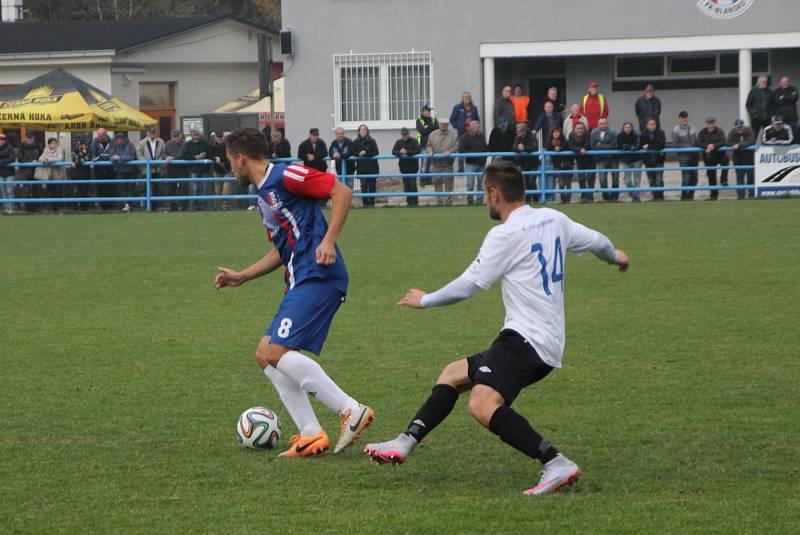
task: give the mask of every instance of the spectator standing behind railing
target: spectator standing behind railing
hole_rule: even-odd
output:
[[[789,145],[793,143],[794,139],[791,128],[783,123],[782,117],[776,115],[772,118],[771,125],[767,128],[764,129],[762,136],[762,144],[769,145]]]
[[[502,90],[501,95],[496,102],[494,112],[495,124],[499,124],[500,118],[505,118],[509,125],[514,126],[516,121],[516,116],[514,106],[510,99],[512,93],[512,89],[510,85],[505,85]]]
[[[474,120],[470,124],[465,134],[460,138],[458,152],[463,153],[484,153],[488,151],[488,147],[486,141],[485,136],[481,129],[481,125],[480,121]],[[479,192],[483,191],[483,174],[486,164],[486,156],[478,157],[465,157],[465,172],[470,173],[466,178],[466,190],[470,192],[475,191]],[[472,205],[476,199],[470,194],[467,198],[467,204]],[[483,204],[478,198],[478,204]]]
[[[539,139],[544,141],[548,139],[551,131],[557,128],[560,128],[563,122],[560,116],[555,114],[554,108],[554,104],[547,100],[544,104],[544,111],[536,119],[532,128],[534,132],[538,132]]]
[[[108,135],[107,130],[103,128],[99,128],[96,133],[96,137],[92,141],[91,148],[92,162],[106,162],[110,161],[110,153],[112,152],[114,143]],[[113,180],[115,175],[113,167],[107,166],[94,166],[94,178],[100,180]],[[118,189],[117,184],[100,184],[97,188],[99,197],[116,197]],[[99,205],[105,210],[113,209],[114,204],[109,202],[104,202]]]
[[[640,134],[639,147],[644,150],[651,151],[662,151],[666,146],[666,136],[663,130],[658,127],[656,120],[651,118],[648,121],[646,129]],[[665,156],[663,153],[649,153],[643,155],[643,162],[646,168],[664,168]],[[659,188],[664,186],[662,170],[654,171],[646,171],[650,188]],[[652,191],[653,201],[664,201],[664,195],[663,191]]]
[[[432,116],[432,108],[427,104],[421,107],[420,117],[416,119],[417,141],[421,151],[426,150],[430,133],[438,129],[439,124],[436,118]],[[431,159],[425,159],[421,167],[423,173],[430,173],[431,163]],[[424,187],[433,183],[430,176],[420,177],[420,186]]]
[[[770,120],[774,113],[773,91],[768,85],[768,77],[763,75],[758,77],[756,86],[751,89],[746,100],[746,106],[751,122],[752,129],[757,136],[763,128],[769,126]]]
[[[570,109],[570,113],[564,120],[562,127],[563,134],[567,139],[571,135],[575,127],[578,123],[582,123],[588,131],[588,120],[580,111],[580,106],[577,104],[573,104]]]
[[[416,139],[411,137],[408,128],[403,127],[400,132],[400,137],[395,143],[392,150],[392,154],[399,157],[398,165],[402,178],[404,191],[408,193],[414,193],[418,192],[416,180],[419,169],[419,159],[415,157],[419,154],[420,148]],[[417,196],[407,196],[407,206],[418,206],[418,200]]]
[[[224,136],[222,132],[212,133],[211,158],[214,162],[213,167],[215,178],[223,178],[231,176],[231,165],[228,159]],[[214,183],[214,194],[218,196],[223,195],[227,196],[233,194],[233,182],[227,181],[218,181]],[[231,201],[227,199],[214,202],[223,210],[227,210],[231,208]]]
[[[174,179],[183,178],[186,171],[185,167],[176,165],[169,165],[172,160],[180,159],[184,147],[186,142],[180,130],[176,129],[171,132],[170,138],[165,145],[165,159],[168,163],[165,167],[165,171],[166,178]],[[162,188],[159,188],[160,196],[174,196],[177,194],[184,197],[188,192],[188,188],[185,187],[185,183],[174,182],[162,183]],[[171,203],[166,200],[161,207],[162,211],[171,210],[177,210],[187,205],[185,201]]]
[[[209,159],[211,155],[211,147],[207,140],[203,138],[198,129],[191,129],[191,139],[184,143],[182,151],[179,158],[181,160],[202,160]],[[191,178],[211,177],[211,171],[207,164],[193,164],[186,166],[186,170]],[[189,196],[209,195],[212,190],[210,182],[189,182]],[[207,208],[207,202],[190,200],[188,207],[190,211],[196,209],[201,210]]]
[[[797,109],[798,97],[798,89],[790,85],[790,80],[788,76],[783,76],[780,80],[779,87],[774,90],[773,95],[775,114],[782,117],[785,124],[791,128],[793,138],[798,138],[798,113]]]
[[[35,143],[33,134],[29,131],[19,146],[17,159],[19,163],[28,163],[37,161],[41,152]],[[18,167],[15,173],[17,181],[28,181],[33,180],[35,169],[32,167]],[[17,192],[16,198],[26,198],[33,197],[34,186],[28,185],[22,185]],[[40,205],[32,203],[28,203],[24,205],[25,212],[34,212],[39,210]]]
[[[655,90],[653,84],[648,84],[645,88],[642,96],[638,98],[635,104],[635,113],[639,121],[639,131],[645,130],[648,119],[652,117],[656,119],[658,128],[661,128],[660,116],[662,110],[661,101],[655,94]]]
[[[726,140],[725,133],[717,127],[715,117],[708,117],[706,120],[706,126],[698,133],[697,140],[697,147],[704,149],[703,158],[708,182],[710,186],[717,186],[717,166],[728,166],[728,158],[727,153],[717,150],[721,147],[725,146]],[[728,186],[728,168],[721,169],[720,182],[722,186]],[[712,190],[709,197],[715,201],[718,197],[718,190]]]
[[[588,152],[590,149],[590,139],[586,127],[582,121],[575,125],[575,130],[568,136],[568,149],[576,154],[575,160],[578,172],[577,175],[580,189],[594,189],[595,185],[595,175],[594,170],[595,166],[593,157]],[[581,192],[581,202],[593,202],[594,196],[592,192]]]
[[[73,180],[87,180],[91,179],[91,168],[84,164],[92,161],[90,146],[85,141],[81,141],[75,147],[72,154],[72,161],[74,165],[70,170],[70,175]],[[87,183],[86,185],[79,185],[75,186],[75,194],[79,197],[85,198],[94,197],[94,191],[97,189]],[[78,208],[83,211],[90,209],[92,206],[92,202],[83,202],[79,204]]]
[[[529,96],[523,94],[522,85],[516,84],[513,89],[513,93],[509,98],[510,101],[514,109],[515,122],[516,124],[523,123],[529,124],[529,117],[533,118],[531,111],[532,102]]]
[[[753,130],[745,124],[744,120],[738,119],[734,122],[734,127],[729,133],[727,139],[727,145],[733,149],[732,158],[734,166],[754,166],[754,152],[751,150],[744,150],[755,145],[755,134]],[[748,169],[736,169],[737,185],[748,185],[753,186],[754,182],[754,169],[750,168]],[[754,193],[753,189],[744,190],[740,189],[737,192],[737,199],[743,199],[746,197],[752,197]]]
[[[617,133],[609,128],[607,119],[601,118],[598,122],[598,127],[590,134],[590,145],[592,150],[616,150],[617,146]],[[613,155],[597,155],[595,159],[601,189],[608,188],[608,178],[609,170],[611,170],[612,180],[612,188],[619,188],[619,175],[616,169],[618,168],[617,157]],[[608,202],[613,202],[617,201],[619,197],[619,193],[615,192],[602,192],[602,199]]]
[[[628,152],[631,154],[622,154],[619,159],[621,168],[623,169],[625,185],[626,188],[640,188],[641,182],[641,155],[632,151],[638,151],[639,147],[639,135],[635,130],[633,125],[630,121],[626,121],[617,137],[617,150]],[[640,193],[637,191],[629,191],[632,202],[641,202]]]
[[[60,166],[43,166],[37,167],[34,173],[34,179],[45,182],[41,187],[40,193],[34,195],[35,197],[62,198],[63,186],[59,184],[46,185],[47,181],[55,181],[66,180],[67,176],[66,167]],[[60,148],[57,138],[48,138],[47,145],[37,161],[48,164],[67,161],[64,149]],[[61,203],[51,203],[48,208],[53,211],[59,211],[61,207]]]
[[[166,156],[166,145],[163,139],[156,135],[156,131],[154,127],[149,127],[146,136],[140,141],[136,149],[136,156],[138,160],[146,161],[163,160]],[[157,179],[162,177],[164,173],[163,167],[155,165],[151,165],[150,170],[150,178]],[[151,184],[151,192],[156,196],[160,196],[163,184],[157,183]],[[147,175],[147,169],[144,165],[140,170],[140,175],[146,179]]]
[[[335,138],[330,145],[328,155],[334,161],[337,176],[342,177],[343,171],[343,163],[353,155],[351,150],[353,142],[351,138],[346,137],[344,128],[338,127],[335,131]],[[353,185],[353,180],[352,176],[354,170],[351,162],[347,161],[345,169],[347,175],[345,178],[345,184],[352,189]]]
[[[512,152],[516,133],[515,129],[511,126],[507,118],[502,115],[490,134],[488,146],[489,152]],[[505,158],[501,156],[495,156],[492,161],[499,161]]]
[[[600,118],[607,118],[610,112],[608,102],[604,95],[599,92],[599,86],[597,82],[591,81],[588,85],[588,93],[582,98],[580,110],[581,114],[587,118],[588,122],[588,131],[590,132],[597,127]]]
[[[312,168],[322,172],[327,172],[327,164],[325,159],[328,154],[328,149],[325,141],[320,138],[318,128],[311,128],[307,139],[301,142],[298,148],[298,157],[306,167]]]
[[[268,140],[268,159],[289,158],[291,157],[291,145],[289,141],[284,138],[282,132],[276,129],[275,131],[271,132],[270,138]],[[255,195],[255,189],[253,189],[253,195]]]
[[[115,176],[119,179],[134,179],[139,173],[139,168],[135,165],[129,163],[137,159],[136,149],[133,143],[121,132],[117,132],[114,137],[114,145],[111,154],[111,160],[114,165]],[[118,191],[121,197],[127,197],[140,196],[141,194],[139,183],[126,183],[119,186]],[[125,212],[130,211],[131,207],[130,202],[124,201],[122,210]]]
[[[692,148],[696,146],[697,142],[697,132],[693,125],[690,124],[688,112],[680,111],[678,117],[678,124],[673,128],[672,135],[672,146],[675,148]],[[699,159],[697,153],[678,153],[677,158],[678,162],[681,167],[697,167]],[[684,187],[693,187],[698,185],[698,170],[692,170],[681,170],[682,180],[681,185]],[[694,198],[694,190],[688,191],[681,191],[681,200],[690,200]]]
[[[478,109],[472,100],[471,92],[465,90],[462,95],[462,101],[454,106],[450,118],[450,126],[456,130],[457,138],[460,139],[465,133],[472,120],[480,120]],[[458,159],[457,163],[458,173],[464,173],[464,163],[462,159]]]
[[[546,151],[560,152],[569,150],[567,146],[567,141],[561,129],[557,127],[551,131],[545,146]],[[550,155],[550,162],[554,170],[565,171],[572,170],[573,164],[573,158],[569,156],[556,156]],[[571,189],[572,185],[572,173],[557,174],[558,189]],[[561,204],[565,204],[571,201],[571,193],[560,193]]]
[[[15,198],[14,193],[14,168],[8,166],[16,161],[16,155],[14,149],[9,143],[5,134],[0,133],[0,199],[11,200]],[[4,213],[11,214],[16,210],[13,202],[5,202],[2,208]]]
[[[378,155],[379,151],[377,143],[371,136],[367,125],[363,124],[358,127],[357,136],[352,145],[353,155],[363,158],[371,158]],[[361,159],[357,161],[355,171],[357,175],[376,175],[380,172],[378,160],[374,159]],[[360,179],[362,193],[376,193],[377,189],[377,177]],[[370,196],[362,199],[363,207],[373,207],[375,204],[375,197]]]
[[[539,158],[535,155],[523,155],[526,153],[536,152],[539,148],[538,140],[535,133],[531,132],[529,126],[523,122],[516,125],[516,136],[514,142],[514,152],[523,154],[516,157],[516,164],[523,173],[525,181],[525,186],[527,191],[538,189],[537,182],[538,184],[537,175],[533,171],[537,170],[539,165]],[[535,197],[535,193],[526,193],[526,202],[532,202]]]
[[[448,118],[443,117],[439,121],[439,129],[431,133],[428,140],[427,154],[432,155],[436,154],[451,155],[457,151],[459,141],[456,132],[450,127]],[[431,173],[453,173],[454,158],[432,158],[431,169]],[[454,178],[451,174],[447,176],[434,176],[432,180],[435,191],[440,192],[449,191],[453,191],[454,183]],[[437,202],[439,206],[445,205],[449,206],[452,205],[452,195],[446,196],[437,196]]]
[[[554,87],[549,87],[547,95],[543,102],[542,109],[544,112],[544,105],[548,102],[552,102],[554,112],[559,119],[563,120],[563,116],[565,111],[565,105],[559,98],[558,92],[558,88]]]

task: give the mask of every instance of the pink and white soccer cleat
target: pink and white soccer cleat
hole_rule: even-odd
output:
[[[524,491],[525,495],[531,496],[547,494],[552,494],[576,481],[583,474],[577,465],[559,453],[558,456],[547,463],[541,473],[539,483],[534,487]]]
[[[394,439],[381,443],[367,444],[363,451],[372,460],[379,464],[390,464],[397,465],[403,463],[417,445],[416,439],[404,433]]]

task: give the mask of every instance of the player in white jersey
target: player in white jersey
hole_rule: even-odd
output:
[[[470,390],[468,410],[476,420],[514,448],[544,464],[539,483],[524,492],[528,495],[552,493],[576,480],[582,474],[578,466],[563,455],[533,429],[526,419],[511,409],[511,405],[522,389],[543,379],[555,368],[560,368],[565,342],[563,285],[566,251],[589,252],[624,271],[628,269],[628,257],[603,235],[571,220],[566,215],[551,209],[533,209],[525,203],[523,178],[519,170],[508,162],[498,162],[487,167],[484,180],[485,200],[492,218],[503,222],[489,231],[475,260],[462,275],[438,291],[428,294],[417,289],[410,290],[398,304],[413,308],[427,308],[452,304],[471,297],[479,288],[487,289],[500,279],[506,314],[503,329],[488,350],[447,365],[439,376],[430,396],[413,418],[406,431],[390,441],[365,446],[365,453],[378,463],[401,464],[424,437],[446,418],[453,408],[461,392]]]

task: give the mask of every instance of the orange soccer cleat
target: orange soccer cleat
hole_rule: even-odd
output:
[[[319,455],[328,450],[330,446],[330,441],[328,436],[324,430],[313,436],[307,436],[295,435],[290,438],[291,447],[286,451],[280,454],[279,457],[295,458],[298,457],[307,457]]]

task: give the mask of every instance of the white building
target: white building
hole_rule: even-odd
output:
[[[277,31],[270,27],[241,20],[228,16],[196,16],[165,19],[139,19],[50,22],[17,22],[0,24],[0,91],[17,86],[58,66],[138,108],[158,120],[160,136],[168,137],[170,129],[181,127],[183,120],[190,125],[201,115],[209,113],[231,99],[250,93],[258,86],[258,46],[260,34],[271,37],[276,54],[278,46]],[[12,139],[21,132],[7,131]],[[277,63],[276,75],[282,66]]]

